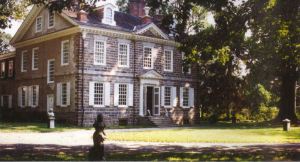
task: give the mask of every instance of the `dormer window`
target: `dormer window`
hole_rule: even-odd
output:
[[[109,25],[115,26],[116,24],[115,20],[114,19],[114,14],[117,9],[117,7],[112,4],[109,3],[103,6],[104,9],[103,12],[103,16],[102,23]]]
[[[113,14],[112,12],[113,12],[111,8],[107,8],[104,15],[105,17],[104,16],[105,21],[109,24],[111,24],[113,20],[113,16],[112,18]]]

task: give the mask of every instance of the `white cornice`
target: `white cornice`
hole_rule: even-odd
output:
[[[152,28],[154,31],[158,33],[161,37],[165,39],[169,39],[168,35],[167,35],[153,23],[150,23],[150,24],[141,29],[135,32],[138,34],[142,34],[146,32],[147,31]]]
[[[11,52],[0,54],[0,60],[2,60],[10,58],[15,57],[15,51]]]
[[[172,46],[176,46],[180,44],[178,43],[173,40],[160,39],[158,38],[144,36],[133,33],[126,32],[113,30],[111,29],[106,29],[93,27],[85,26],[79,26],[82,32],[98,34],[103,35],[114,37],[122,39],[135,40],[140,40],[146,42],[150,42],[155,43]]]
[[[78,27],[74,27],[70,28],[56,32],[49,34],[45,35],[35,38],[27,40],[22,42],[19,42],[13,45],[17,48],[30,45],[33,44],[34,44],[46,41],[53,39],[54,39],[66,36],[76,33],[80,32],[80,28]]]

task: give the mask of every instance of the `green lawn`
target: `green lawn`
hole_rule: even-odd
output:
[[[239,124],[235,126],[227,124],[218,124],[220,125],[210,126],[206,125],[197,127],[189,128],[166,129],[156,130],[141,131],[127,132],[113,132],[108,135],[109,140],[126,141],[134,141],[157,142],[183,142],[190,143],[194,142],[217,143],[296,143],[300,142],[300,127],[292,127],[291,131],[287,132],[282,131],[282,127],[278,125],[279,126],[268,126],[249,124]]]

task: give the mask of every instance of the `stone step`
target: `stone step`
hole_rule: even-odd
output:
[[[161,117],[151,116],[153,117],[148,117],[151,122],[155,125],[159,127],[172,127],[177,126],[177,125],[173,123],[171,119],[167,117],[163,117],[159,116]]]

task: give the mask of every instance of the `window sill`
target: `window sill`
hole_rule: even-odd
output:
[[[61,64],[61,66],[68,66],[70,64],[68,63],[64,64]]]

